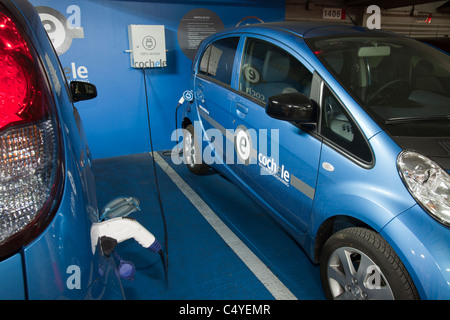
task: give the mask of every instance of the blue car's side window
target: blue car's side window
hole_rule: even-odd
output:
[[[372,153],[363,135],[351,117],[342,105],[328,87],[324,85],[322,97],[322,111],[321,134],[329,141],[333,144],[355,156],[364,162],[369,163],[372,161]]]
[[[231,86],[232,71],[237,47],[239,40],[238,36],[218,40],[211,44],[204,52],[200,62],[198,73],[209,77],[226,85]]]
[[[243,59],[240,72],[239,91],[265,104],[269,97],[279,94],[293,92],[297,92],[304,93],[309,98],[312,78],[312,73],[305,67],[294,57],[285,51],[270,43],[257,39],[250,38],[246,42]]]

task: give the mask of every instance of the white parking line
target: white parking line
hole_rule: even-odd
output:
[[[155,151],[154,156],[155,160],[158,164],[165,172],[183,193],[197,209],[206,220],[227,244],[237,255],[277,300],[298,300],[292,293],[272,272],[225,224],[212,210],[194,190],[187,184],[159,154]]]

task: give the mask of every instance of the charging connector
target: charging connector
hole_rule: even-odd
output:
[[[103,255],[110,256],[114,251],[117,244],[132,238],[145,248],[160,255],[163,266],[166,282],[168,284],[167,265],[161,245],[152,233],[151,233],[138,222],[135,219],[127,217],[119,217],[92,224],[91,229],[91,243],[93,255],[95,253],[96,247],[99,245]],[[121,278],[130,280],[134,277],[135,267],[131,261],[122,260],[116,252],[115,256],[119,259],[120,263],[118,270]]]
[[[153,235],[138,222],[135,219],[127,217],[119,217],[92,224],[91,232],[91,240],[92,252],[94,253],[100,238],[100,244],[104,240],[110,243],[115,243],[111,249],[109,244],[107,251],[111,252],[115,246],[117,244],[132,238],[136,240],[139,244],[155,253],[159,252],[161,249],[161,245]]]
[[[191,103],[194,99],[193,91],[191,90],[188,90],[184,91],[182,96],[179,100],[177,105],[175,109],[175,128],[177,140],[178,140],[178,123],[177,116],[178,111],[179,107],[183,105],[185,101],[187,101]],[[178,141],[176,146],[177,148],[177,156],[181,156],[181,152],[178,147]]]

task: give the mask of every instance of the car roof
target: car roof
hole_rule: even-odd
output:
[[[343,34],[379,33],[387,34],[388,33],[380,30],[370,30],[366,28],[349,24],[335,23],[299,21],[287,21],[283,22],[276,22],[256,24],[236,27],[228,30],[225,32],[242,31],[253,33],[260,33],[267,34],[283,32],[297,35],[304,38],[320,36]]]
[[[426,43],[447,53],[450,54],[450,38],[448,37],[435,37],[431,38],[418,38],[419,41]]]

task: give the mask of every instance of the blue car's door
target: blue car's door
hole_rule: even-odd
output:
[[[230,115],[230,101],[229,97],[231,88],[232,74],[236,53],[236,49],[239,42],[239,37],[230,37],[221,39],[215,41],[206,47],[196,71],[194,83],[195,102],[200,116],[201,124],[204,130],[202,140],[212,142],[209,146],[213,146],[215,150],[210,149],[203,151],[203,162],[210,164],[215,161],[221,162],[223,159],[222,155],[226,144],[225,134]],[[201,130],[197,130],[197,134],[201,134]]]
[[[292,92],[300,92],[310,97],[313,75],[300,61],[300,57],[289,53],[286,48],[279,47],[262,39],[246,38],[240,63],[240,73],[235,96],[232,102],[231,111],[230,127],[234,133],[235,156],[230,168],[254,194],[258,198],[271,208],[286,222],[299,231],[305,232],[310,218],[314,197],[322,142],[313,132],[315,127],[301,127],[289,122],[274,119],[268,116],[264,110],[268,98],[274,95]]]

